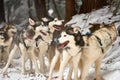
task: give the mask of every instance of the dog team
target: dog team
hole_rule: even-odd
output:
[[[41,73],[45,74],[49,69],[49,72],[47,80],[52,80],[52,75],[54,71],[59,71],[59,75],[56,80],[62,80],[64,79],[63,74],[66,66],[68,66],[69,70],[68,75],[66,80],[72,80],[72,74],[74,71],[74,80],[86,80],[87,76],[88,76],[88,72],[91,66],[91,65],[95,63],[95,76],[96,80],[103,80],[103,79],[100,74],[100,66],[102,58],[107,54],[107,50],[112,46],[112,44],[116,39],[118,35],[118,32],[114,24],[115,23],[107,24],[101,24],[93,25],[90,29],[91,33],[83,35],[80,31],[80,27],[71,27],[72,24],[66,25],[65,26],[63,20],[58,20],[57,18],[51,19],[47,18],[43,18],[39,21],[35,21],[30,18],[29,18],[28,22],[29,22],[28,26],[23,27],[21,30],[16,30],[18,29],[14,26],[10,24],[4,24],[4,25],[0,30],[0,65],[4,63],[3,71],[2,69],[2,74],[5,75],[7,74],[7,70],[9,66],[14,64],[13,58],[17,53],[18,50],[21,54],[21,74],[26,74],[26,68],[25,64],[28,59],[30,60],[30,68],[29,73],[34,73],[38,74]],[[49,64],[48,69],[46,64],[45,63],[45,57],[47,57]],[[80,71],[80,76],[78,76],[78,71]],[[59,70],[55,70],[58,66]],[[34,67],[33,69],[33,65],[34,63]],[[39,61],[40,63],[37,62]]]

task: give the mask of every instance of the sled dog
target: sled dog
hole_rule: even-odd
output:
[[[15,34],[17,30],[18,29],[14,28],[16,27],[10,24],[5,23],[4,25],[0,30],[0,64],[2,61],[5,65],[6,64],[9,54],[11,43],[12,43],[13,37]]]
[[[77,30],[77,26],[76,28],[69,27],[67,28],[63,31],[61,33],[57,39],[57,45],[58,43],[55,55],[52,61],[53,63],[51,65],[51,69],[49,73],[49,77],[48,80],[51,80],[52,78],[52,68],[54,68],[57,58],[61,55],[62,55],[62,62],[60,64],[60,68],[59,70],[60,74],[58,80],[62,80],[63,78],[63,73],[66,65],[70,63],[71,65],[69,66],[73,66],[74,72],[74,76],[75,80],[78,80],[78,66],[81,55],[81,46],[85,45],[84,44],[84,42],[78,29]],[[58,50],[60,50],[61,48],[62,52],[61,54]]]
[[[86,44],[88,48],[83,47],[82,49],[81,62],[80,60],[81,64],[80,62],[81,66],[81,79],[79,80],[86,80],[86,77],[88,73],[90,67],[94,62],[95,64],[95,70],[96,80],[102,80],[102,77],[100,75],[100,66],[102,58],[107,54],[107,51],[115,40],[116,40],[117,35],[117,31],[115,26],[116,25],[112,24],[107,25],[109,24],[105,24],[101,26],[103,27],[101,28],[98,30],[97,30],[89,36],[83,36],[84,43]]]
[[[92,64],[95,63],[95,70],[96,80],[103,80],[101,76],[100,75],[100,66],[102,58],[107,54],[107,51],[112,44],[116,39],[117,35],[117,31],[115,25],[113,24],[100,24],[101,27],[98,29],[94,31],[92,31],[94,32],[88,35],[84,35],[80,36],[82,37],[85,44],[84,46],[81,46],[82,50],[81,51],[82,55],[81,53],[81,57],[80,61],[79,66],[81,73],[80,80],[86,80],[86,77],[88,74],[89,69]],[[69,74],[68,78],[70,78],[72,73],[72,69],[71,67]]]
[[[28,56],[33,63],[34,63],[35,67],[35,73],[39,73],[39,70],[38,65],[36,61],[36,58],[34,52],[34,47],[36,47],[36,38],[38,38],[40,31],[44,30],[48,30],[48,27],[44,26],[41,25],[44,23],[37,21],[39,22],[34,22],[33,20],[29,18],[29,26],[28,24],[27,28],[23,28],[21,31],[17,31],[16,35],[14,37],[13,45],[14,45],[12,50],[11,51],[6,65],[3,69],[3,72],[2,70],[3,75],[6,74],[7,69],[10,64],[11,61],[13,57],[16,52],[17,49],[19,49],[22,55],[21,56],[21,67],[22,65],[21,72],[23,74],[25,74],[25,59],[27,55],[28,55]]]
[[[47,26],[48,26],[49,30],[50,31],[40,31],[40,33],[41,33],[39,37],[41,37],[41,39],[37,41],[38,49],[35,48],[35,52],[38,54],[39,54],[40,67],[40,71],[43,73],[47,72],[44,70],[47,70],[45,65],[44,56],[45,55],[46,55],[49,61],[49,65],[51,63],[51,59],[53,55],[54,57],[53,53],[52,53],[48,51],[51,47],[51,43],[52,43],[54,39],[53,40],[54,32],[57,31],[61,30],[63,22],[62,20],[58,20],[57,18],[52,19],[54,20],[49,20],[44,18],[43,20],[43,24]]]

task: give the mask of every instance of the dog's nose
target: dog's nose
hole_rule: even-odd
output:
[[[60,43],[59,42],[58,38],[54,38],[54,42],[56,43]]]
[[[64,24],[64,21],[62,21],[62,24]]]

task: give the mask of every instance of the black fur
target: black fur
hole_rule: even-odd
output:
[[[70,35],[73,35],[76,42],[76,45],[83,46],[85,45],[83,44],[85,44],[82,36],[80,32],[78,30],[78,33],[74,33],[74,32],[72,27],[68,27],[70,28],[66,29],[66,33]]]
[[[79,31],[76,35],[75,33],[75,37],[76,45],[84,46],[84,44],[85,44],[82,36],[80,32]]]

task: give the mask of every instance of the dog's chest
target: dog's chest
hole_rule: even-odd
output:
[[[66,47],[65,51],[66,49],[66,52],[72,56],[75,56],[80,53],[81,48],[77,47],[70,47],[68,50]]]
[[[31,41],[26,39],[25,41],[25,45],[29,47],[32,46],[36,45],[35,44],[34,41]]]

